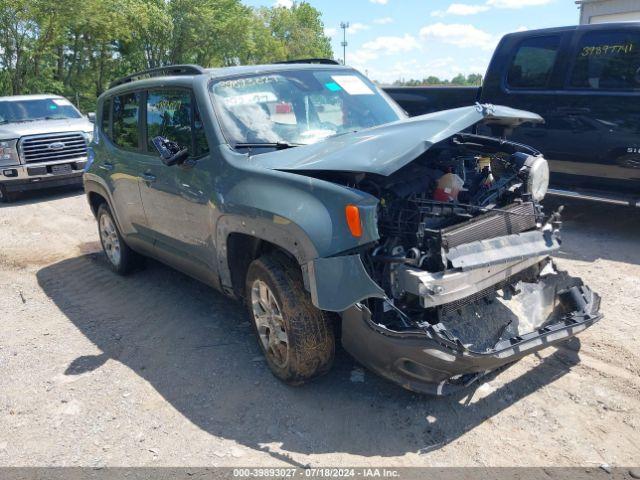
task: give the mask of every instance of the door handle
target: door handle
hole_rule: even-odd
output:
[[[206,203],[206,198],[203,191],[193,187],[187,184],[182,183],[180,186],[180,195],[187,200],[193,202],[202,204]]]
[[[115,167],[114,164],[113,164],[109,162],[105,162],[100,165],[99,164],[99,168],[104,169],[102,170],[110,171],[114,170]]]
[[[146,171],[142,176],[145,181],[150,183],[156,181],[156,176],[150,173],[146,173]]]

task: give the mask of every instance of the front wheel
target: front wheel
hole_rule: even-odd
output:
[[[7,203],[11,202],[12,198],[12,197],[8,192],[6,186],[0,183],[0,203]]]
[[[299,268],[287,259],[276,255],[266,255],[252,262],[249,267],[246,279],[246,297],[253,325],[261,348],[274,375],[281,380],[292,385],[297,385],[328,372],[332,364],[335,350],[335,338],[329,315],[316,308],[312,303],[309,293],[304,289],[302,276]]]
[[[112,214],[108,206],[104,202],[98,209],[97,216],[99,235],[102,247],[111,268],[115,272],[121,275],[126,275],[136,268],[141,263],[142,257],[131,249],[124,241],[118,229]]]

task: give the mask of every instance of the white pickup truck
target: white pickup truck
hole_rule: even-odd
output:
[[[10,200],[13,193],[35,189],[77,184],[82,185],[82,174],[87,158],[87,148],[92,136],[93,126],[89,118],[84,116],[65,98],[54,95],[25,95],[0,97],[0,202]]]

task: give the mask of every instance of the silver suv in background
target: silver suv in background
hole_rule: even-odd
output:
[[[0,97],[0,201],[8,201],[14,192],[67,185],[81,185],[83,170],[87,160],[87,148],[92,136],[93,126],[89,118],[84,116],[64,97],[44,94]]]

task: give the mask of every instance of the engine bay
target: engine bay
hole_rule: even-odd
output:
[[[408,270],[439,275],[456,270],[451,258],[453,251],[475,242],[540,230],[545,222],[545,216],[539,202],[544,196],[548,182],[548,166],[541,154],[530,147],[496,138],[463,133],[436,144],[415,160],[390,176],[370,174],[340,174],[330,179],[364,191],[379,199],[378,216],[379,242],[360,253],[366,268],[373,280],[384,289],[388,298],[366,300],[374,322],[397,331],[439,324],[451,332],[452,336],[471,348],[486,349],[507,335],[512,335],[523,328],[534,329],[547,322],[556,314],[554,304],[555,292],[536,286],[543,268],[536,259],[525,264],[521,263],[503,280],[452,303],[431,305],[405,285],[399,277]],[[533,322],[525,320],[528,314],[522,305],[530,296],[537,304],[529,307],[542,311]],[[511,312],[509,304],[521,315]]]
[[[534,228],[543,221],[542,209],[537,203],[536,193],[532,192],[531,170],[546,162],[538,152],[528,147],[497,139],[467,134],[458,134],[448,141],[435,146],[413,162],[390,177],[366,178],[356,186],[380,199],[379,218],[380,245],[370,254],[374,263],[395,263],[400,259],[427,271],[439,271],[449,267],[442,250],[461,243],[502,234],[518,233]],[[512,228],[488,230],[454,240],[456,226],[488,216],[503,219]]]

